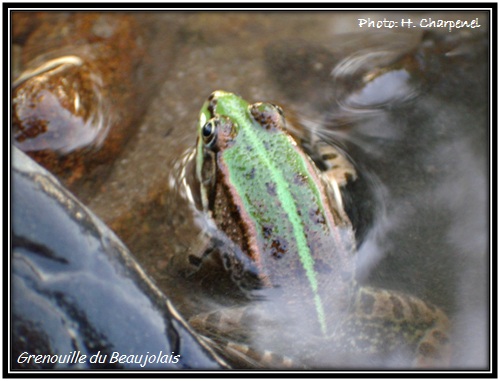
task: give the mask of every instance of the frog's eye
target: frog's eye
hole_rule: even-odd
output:
[[[218,121],[215,119],[210,119],[209,121],[205,123],[201,129],[201,135],[203,139],[203,141],[206,147],[212,147],[216,140],[217,134]]]

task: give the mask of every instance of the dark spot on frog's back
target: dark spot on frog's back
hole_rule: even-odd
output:
[[[326,275],[331,274],[333,273],[333,269],[330,263],[324,261],[322,258],[315,255],[314,250],[313,248],[309,248],[311,249],[311,257],[316,258],[314,268],[315,272],[322,275]]]
[[[246,152],[251,153],[254,151],[254,147],[250,145],[246,144],[244,148]]]
[[[272,226],[267,225],[263,225],[262,228],[263,238],[267,240],[268,239],[271,237],[273,229]]]
[[[261,112],[257,106],[256,105],[252,105],[251,110],[250,110],[252,115],[254,118],[261,126],[266,127],[266,117],[265,113]]]
[[[317,209],[310,209],[309,212],[309,216],[311,220],[314,224],[325,224],[326,222],[324,215],[321,212],[319,208],[315,208]]]
[[[266,182],[266,187],[267,191],[270,196],[276,196],[276,184],[272,182]]]
[[[270,249],[272,257],[276,259],[281,259],[286,252],[288,247],[288,244],[286,240],[282,238],[278,238],[272,240]]]
[[[270,130],[269,131],[274,129],[277,128],[277,123],[272,117],[268,116],[267,116],[264,121],[263,126],[266,130]]]
[[[300,173],[295,173],[293,179],[294,184],[297,185],[302,185],[306,184],[307,180],[306,176]]]
[[[251,180],[255,178],[255,171],[256,173],[255,167],[252,167],[250,170],[245,173],[245,176],[247,180]]]

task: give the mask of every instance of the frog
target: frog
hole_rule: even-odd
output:
[[[237,367],[288,369],[292,368],[367,367],[443,368],[449,365],[451,353],[449,318],[441,309],[415,296],[396,290],[382,289],[359,283],[356,278],[356,234],[343,205],[341,188],[356,176],[354,166],[341,155],[341,151],[319,139],[309,138],[288,120],[281,106],[268,102],[249,103],[234,93],[218,90],[210,95],[201,108],[197,124],[197,143],[191,154],[191,182],[184,181],[190,199],[196,210],[204,215],[207,222],[206,229],[211,239],[211,249],[204,252],[192,265],[203,267],[207,257],[217,256],[235,289],[241,292],[243,301],[194,314],[188,319],[191,326],[213,347]],[[322,170],[304,148],[304,141],[317,148],[323,161]]]

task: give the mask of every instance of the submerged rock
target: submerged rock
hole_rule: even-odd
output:
[[[166,296],[160,292],[119,239],[91,212],[59,184],[57,180],[17,149],[13,147],[12,241],[11,273],[12,297],[12,369],[99,369],[120,368],[153,369],[193,369],[220,368],[224,365],[200,342],[179,316]],[[45,355],[36,361],[31,355]]]

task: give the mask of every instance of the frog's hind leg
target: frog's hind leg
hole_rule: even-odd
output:
[[[232,368],[236,368],[275,369],[305,369],[305,367],[300,366],[290,358],[270,351],[259,351],[246,344],[229,341],[224,343],[212,339],[208,339],[208,343],[220,353],[230,363]]]
[[[450,366],[451,354],[451,344],[448,336],[449,328],[449,321],[446,315],[438,308],[425,302],[419,298],[399,292],[366,287],[362,287],[357,294],[354,309],[354,315],[359,325],[359,333],[369,329],[371,334],[370,350],[390,356],[409,350],[413,367],[422,368],[444,368]]]
[[[259,315],[252,306],[245,306],[241,307],[230,307],[196,315],[189,320],[190,325],[198,332],[202,334],[206,342],[230,362],[233,368],[261,368],[280,369],[303,368],[298,363],[285,355],[280,354],[265,350],[258,349],[251,344],[251,334],[248,334],[248,327],[253,326],[253,322]],[[247,327],[247,333],[245,333],[245,327]]]
[[[416,357],[414,361],[414,365],[419,368],[449,367],[451,362],[451,343],[448,335],[449,329],[449,321],[445,314],[436,307],[427,304],[419,299],[419,302],[424,304],[434,313],[435,319],[432,325],[426,330],[424,335],[420,339],[418,343]]]

